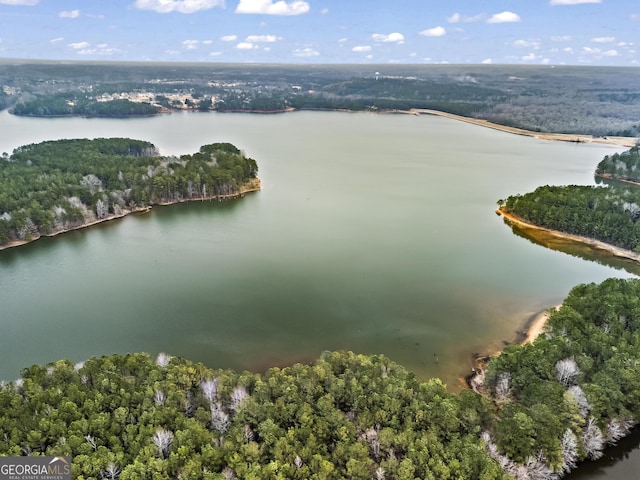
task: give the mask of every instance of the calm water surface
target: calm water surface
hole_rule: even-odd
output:
[[[546,142],[434,117],[302,112],[265,116],[234,114],[178,114],[134,120],[16,118],[0,112],[0,152],[25,144],[59,138],[127,136],[151,141],[165,154],[193,153],[203,144],[221,141],[232,142],[258,161],[264,190],[229,203],[209,202],[158,208],[149,213],[0,252],[1,378],[15,379],[23,366],[68,358],[75,362],[97,354],[164,351],[218,367],[253,370],[315,359],[323,350],[341,349],[385,354],[423,377],[440,376],[454,389],[469,369],[471,353],[499,348],[502,340],[510,340],[531,314],[560,302],[574,284],[632,275],[627,271],[541,247],[513,234],[494,213],[497,199],[545,184],[593,184],[593,168],[604,155],[617,151],[610,147]]]

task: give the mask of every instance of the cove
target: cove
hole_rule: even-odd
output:
[[[125,136],[151,141],[166,155],[195,151],[202,144],[223,141],[235,144],[258,162],[263,189],[235,202],[207,202],[161,207],[151,212],[0,252],[1,378],[15,379],[23,366],[66,358],[76,362],[92,355],[140,351],[167,352],[218,367],[257,369],[315,359],[322,350],[347,349],[362,353],[382,353],[424,378],[439,376],[454,389],[470,367],[472,353],[499,349],[534,312],[559,303],[574,284],[632,275],[626,271],[543,248],[513,235],[494,213],[496,199],[547,184],[593,184],[593,168],[604,155],[617,151],[612,147],[548,142],[486,129],[444,118],[325,112],[302,112],[265,116],[240,114],[188,113],[130,120],[17,118],[2,111],[0,152],[47,139]]]

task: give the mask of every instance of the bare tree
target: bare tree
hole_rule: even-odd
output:
[[[210,404],[217,401],[217,395],[219,379],[215,378],[212,380],[203,380],[201,383],[201,388],[205,397],[209,402]]]
[[[156,389],[154,395],[154,402],[158,405],[164,405],[166,400],[166,395],[162,390]]]
[[[591,408],[591,406],[587,399],[585,394],[581,387],[577,385],[573,385],[567,389],[568,394],[574,398],[580,409],[581,417],[586,418]]]
[[[300,469],[303,465],[304,462],[303,462],[302,458],[298,455],[297,454],[294,460],[294,463],[297,469]]]
[[[254,440],[254,433],[253,431],[249,425],[244,425],[243,429],[243,433],[245,441],[245,443],[248,443]]]
[[[503,403],[509,400],[511,395],[511,375],[508,371],[500,374],[497,379],[495,389],[495,398],[498,403]]]
[[[162,353],[159,353],[156,360],[156,364],[161,367],[167,367],[172,357],[164,352],[160,352]]]
[[[167,430],[162,429],[158,429],[154,434],[152,439],[158,450],[159,455],[162,459],[167,458],[170,452],[173,441],[173,433]]]
[[[239,411],[244,401],[249,395],[245,387],[241,386],[237,386],[233,391],[231,395],[231,401],[230,408],[235,412]]]
[[[101,471],[101,474],[102,478],[113,480],[118,479],[121,471],[120,470],[118,466],[112,462],[109,462],[105,468],[105,469]]]
[[[89,443],[94,450],[95,451],[97,450],[97,446],[95,438],[89,434],[88,434],[84,436],[85,440]]]
[[[221,433],[225,433],[230,424],[229,416],[224,410],[220,403],[215,402],[210,405],[211,415],[211,428]]]
[[[562,383],[565,388],[573,384],[580,372],[577,364],[573,358],[568,358],[558,361],[556,364],[557,379]]]
[[[226,480],[233,480],[236,478],[235,474],[233,470],[227,467],[222,471],[223,478]]]
[[[571,429],[567,429],[563,435],[561,445],[562,449],[563,461],[562,469],[566,474],[576,466],[578,459],[578,442],[576,436]]]
[[[616,419],[612,419],[608,422],[607,429],[607,441],[613,443],[627,435],[630,430],[634,426],[634,422]]]
[[[592,460],[596,460],[602,456],[602,452],[604,445],[604,441],[602,433],[599,427],[598,427],[594,418],[590,417],[585,428],[583,436],[583,446],[588,455]]]

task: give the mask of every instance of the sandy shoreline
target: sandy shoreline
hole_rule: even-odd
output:
[[[592,135],[578,134],[546,133],[536,132],[523,129],[496,124],[485,120],[462,116],[448,113],[436,110],[424,109],[412,109],[403,112],[409,114],[426,114],[444,117],[509,133],[546,140],[605,145],[612,145],[624,147],[631,147],[635,146],[637,139],[634,137],[593,137]],[[401,111],[393,111],[397,113],[401,113]]]
[[[597,240],[587,237],[570,234],[529,223],[518,217],[506,212],[501,208],[497,208],[496,213],[501,216],[509,223],[526,228],[543,231],[555,237],[576,242],[590,247],[597,250],[601,250],[618,257],[634,261],[640,263],[640,254]]]
[[[216,200],[220,201],[225,200],[242,197],[247,193],[257,191],[261,189],[260,178],[255,178],[243,185],[237,193],[226,195],[220,195],[203,198],[185,199],[172,202],[160,203],[156,203],[148,206],[127,210],[120,214],[113,214],[101,219],[82,224],[75,227],[35,237],[30,240],[19,240],[10,242],[0,246],[0,251],[32,243],[42,238],[49,237],[54,237],[63,234],[83,229],[103,223],[123,218],[133,214],[150,212],[154,206],[164,206],[185,203]]]

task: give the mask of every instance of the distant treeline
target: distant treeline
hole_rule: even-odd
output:
[[[291,108],[366,110],[422,108],[439,110],[489,120],[500,124],[544,132],[634,136],[640,135],[638,112],[640,105],[640,74],[637,68],[613,67],[493,65],[277,65],[217,64],[188,65],[180,64],[140,64],[134,65],[65,63],[61,64],[0,64],[0,83],[11,95],[0,95],[0,106],[15,105],[15,113],[22,115],[148,115],[152,110],[135,110],[126,104],[109,111],[93,111],[95,100],[104,94],[143,93],[173,99],[165,104],[155,101],[167,108],[230,111],[283,111]],[[67,102],[75,102],[74,110]]]
[[[0,385],[0,455],[72,455],[73,478],[137,480],[141,478],[168,479],[364,479],[554,479],[575,467],[580,460],[599,457],[605,445],[623,437],[640,416],[640,281],[612,279],[598,285],[582,285],[574,288],[560,310],[552,314],[545,334],[531,345],[510,347],[490,362],[486,373],[473,378],[474,389],[452,395],[439,380],[419,381],[415,376],[383,356],[367,356],[344,352],[325,353],[313,364],[270,369],[264,374],[216,370],[161,353],[154,363],[147,354],[93,358],[74,365],[66,360],[24,369],[19,380]]]
[[[19,147],[9,157],[6,153],[0,161],[0,245],[13,240],[30,240],[41,235],[58,232],[155,204],[233,195],[239,193],[242,186],[257,175],[257,165],[254,160],[246,157],[233,145],[226,143],[217,143],[201,147],[198,153],[176,157],[161,157],[154,145],[148,142],[123,138],[82,139],[51,141]]]
[[[156,106],[142,102],[133,102],[126,99],[119,99],[107,101],[97,101],[92,98],[70,96],[65,94],[60,94],[49,96],[41,96],[33,100],[17,104],[12,110],[15,115],[44,117],[55,116],[111,117],[112,118],[138,116],[148,116],[157,114],[161,110]]]

